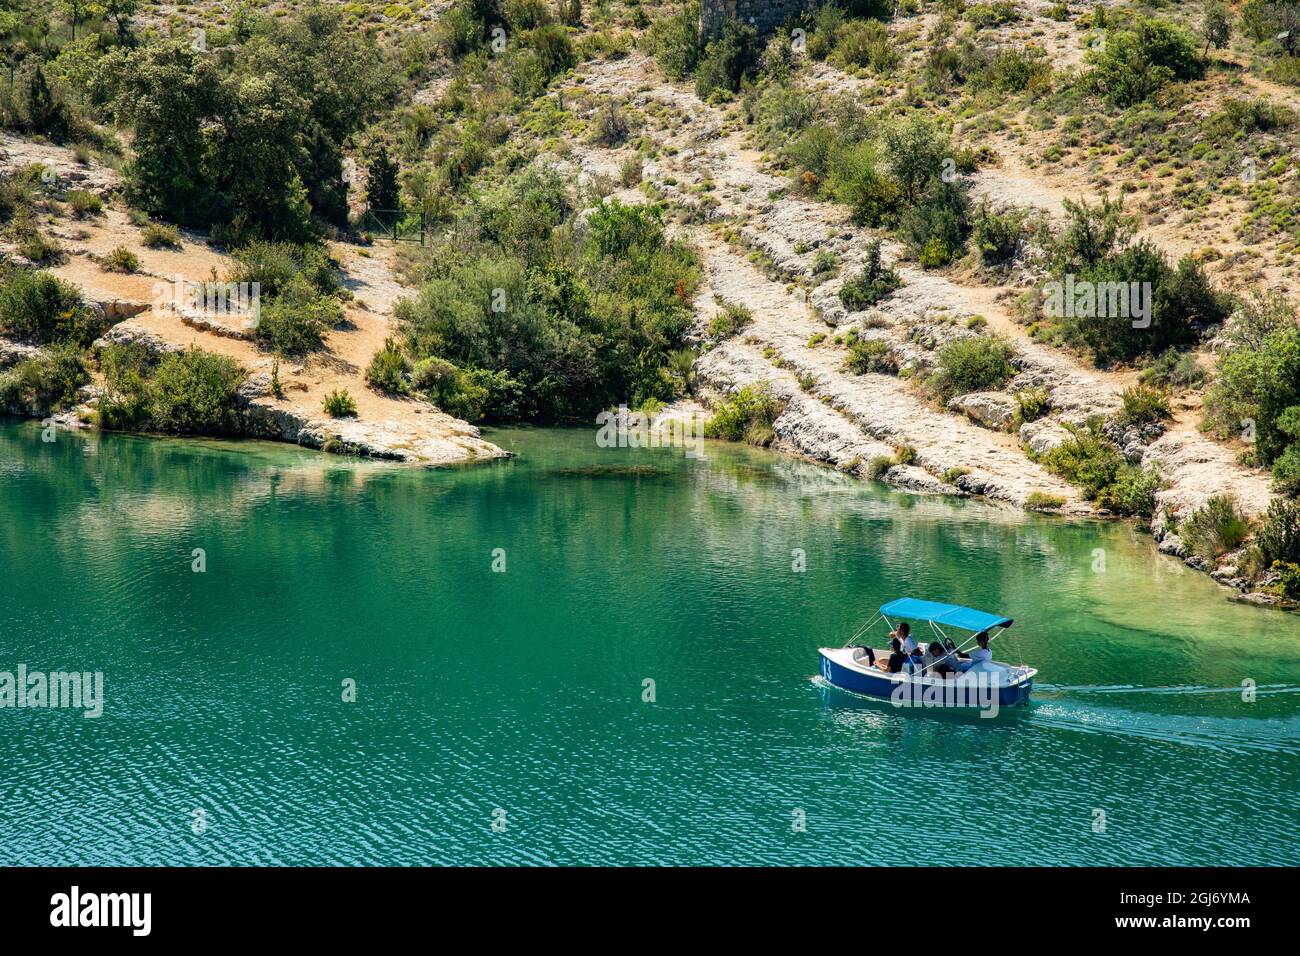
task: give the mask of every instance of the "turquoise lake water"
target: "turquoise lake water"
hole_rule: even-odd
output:
[[[1227,591],[1156,552],[1131,525],[1057,521],[972,502],[907,495],[764,451],[710,443],[704,461],[670,450],[597,449],[592,430],[498,430],[488,436],[517,455],[510,461],[434,470],[342,460],[286,446],[60,433],[50,445],[34,423],[0,422],[0,669],[103,671],[105,704],[97,720],[73,710],[0,709],[0,864],[1300,864],[1300,617],[1228,603]],[[1041,669],[1032,706],[994,719],[901,711],[830,688],[817,677],[819,645],[839,645],[884,601],[906,594],[999,610],[1016,618],[994,655]],[[356,681],[356,702],[342,701],[344,680]],[[806,554],[806,572],[792,571],[793,550]],[[203,549],[206,571],[192,570],[194,549]]]

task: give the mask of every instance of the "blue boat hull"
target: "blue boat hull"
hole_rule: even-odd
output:
[[[893,678],[881,672],[880,676],[869,675],[842,665],[821,654],[821,676],[834,686],[857,693],[890,701],[899,683]],[[1028,703],[1032,689],[1032,677],[1021,682],[998,689],[998,706],[1002,708],[1020,706]]]

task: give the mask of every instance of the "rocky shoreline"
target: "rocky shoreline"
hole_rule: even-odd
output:
[[[636,56],[595,65],[578,78],[594,108],[603,96],[617,99],[639,115],[659,151],[641,166],[642,187],[614,192],[622,202],[646,202],[645,192],[668,203],[682,232],[700,247],[707,277],[696,302],[703,353],[695,366],[702,399],[715,402],[747,386],[765,385],[785,406],[773,423],[774,447],[909,490],[982,497],[1009,506],[1076,516],[1112,517],[1039,462],[1088,420],[1105,422],[1105,434],[1130,464],[1157,469],[1162,477],[1151,528],[1157,548],[1239,592],[1249,584],[1235,572],[1238,554],[1227,554],[1212,566],[1185,551],[1176,526],[1214,495],[1232,495],[1245,515],[1260,516],[1273,498],[1268,473],[1239,463],[1235,449],[1201,434],[1191,419],[1135,426],[1120,422],[1121,394],[1137,376],[1095,371],[1062,351],[1030,339],[1016,321],[1008,300],[1033,283],[1033,265],[1022,261],[1000,285],[985,284],[969,276],[931,272],[904,260],[898,243],[852,223],[844,208],[798,196],[785,174],[769,169],[734,116],[672,83],[646,84],[655,67],[646,59]],[[993,334],[1012,344],[1015,375],[1000,391],[967,393],[939,406],[912,383],[933,371],[940,347],[962,337]],[[847,309],[838,295],[845,279],[861,270],[871,240],[882,239],[883,260],[898,272],[902,286],[871,308]],[[564,158],[587,184],[612,181],[631,150],[579,144]],[[849,340],[880,342],[883,370],[857,374],[844,367]],[[732,336],[709,342],[708,323],[725,306],[742,308],[750,320]],[[1046,394],[1045,413],[1020,424],[1017,396],[1030,389]],[[1272,595],[1252,591],[1241,597],[1253,603],[1283,603]],[[881,469],[879,460],[902,460]]]
[[[429,403],[411,399],[411,410],[419,416],[416,420],[340,418],[309,414],[300,407],[274,398],[270,373],[258,371],[247,378],[238,390],[240,437],[284,442],[331,453],[393,462],[444,465],[507,457],[510,453],[483,439],[477,427],[445,414]],[[58,427],[73,429],[90,427],[102,390],[96,382],[83,387],[79,405],[53,417],[33,408],[11,407],[0,410],[21,417],[49,418]],[[110,344],[140,343],[156,354],[184,351],[181,346],[169,343],[145,329],[120,323],[107,330],[92,346],[96,352]],[[0,338],[0,372],[23,360],[43,354],[40,348]]]

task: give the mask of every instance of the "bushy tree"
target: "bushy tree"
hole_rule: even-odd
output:
[[[1162,20],[1139,17],[1129,26],[1107,31],[1105,44],[1101,48],[1089,50],[1085,58],[1092,68],[1086,76],[1090,89],[1121,107],[1127,107],[1146,100],[1170,81],[1195,79],[1203,74],[1203,65],[1196,53],[1195,39],[1182,28]]]
[[[166,219],[194,225],[234,224],[233,235],[303,240],[311,231],[314,218],[343,225],[347,209],[341,145],[374,111],[392,89],[392,72],[381,60],[373,39],[349,29],[336,9],[314,6],[295,16],[265,23],[244,43],[225,50],[222,59],[193,51],[183,40],[159,40],[134,50],[117,50],[100,60],[96,83],[112,101],[118,118],[133,129],[135,157],[126,172],[127,193],[140,208]]]
[[[228,434],[238,431],[237,390],[246,375],[243,370],[233,359],[196,349],[168,355],[160,360],[150,379],[147,393],[149,426],[185,434]]]
[[[1220,355],[1214,381],[1206,395],[1207,421],[1221,434],[1254,437],[1256,455],[1262,464],[1271,464],[1284,456],[1300,437],[1295,434],[1295,409],[1300,407],[1300,327],[1287,325],[1266,333],[1257,345],[1241,344]]]
[[[1131,242],[1134,221],[1124,213],[1118,201],[1103,200],[1098,206],[1065,201],[1069,221],[1052,242],[1049,256],[1060,309],[1046,308],[1047,319],[1063,332],[1066,340],[1089,350],[1099,365],[1132,361],[1142,356],[1155,357],[1171,348],[1182,348],[1196,343],[1206,330],[1226,320],[1233,300],[1213,288],[1201,264],[1188,255],[1171,267],[1163,252],[1146,240]],[[1073,308],[1062,300],[1061,285],[1071,279],[1077,288],[1089,287],[1096,293],[1091,308]],[[1107,314],[1100,291],[1108,287],[1118,289],[1124,309],[1120,314]],[[1149,315],[1136,315],[1133,310],[1144,303],[1149,309]]]
[[[752,73],[758,62],[757,32],[754,27],[734,19],[727,19],[720,36],[706,45],[700,57],[696,72],[696,93],[702,98],[706,98],[715,90],[738,91],[743,78]]]
[[[695,71],[703,49],[703,43],[699,30],[699,3],[693,0],[684,4],[680,10],[654,21],[646,35],[646,43],[661,68],[671,79],[684,79]]]
[[[1231,35],[1231,25],[1229,10],[1220,0],[1215,0],[1205,7],[1201,25],[1201,36],[1205,43],[1203,56],[1207,57],[1211,48],[1220,49],[1226,46]]]
[[[0,282],[0,333],[22,340],[40,344],[51,343],[71,343],[81,347],[87,346],[97,333],[91,319],[91,312],[84,304],[79,291],[47,272],[23,269],[15,271]]]

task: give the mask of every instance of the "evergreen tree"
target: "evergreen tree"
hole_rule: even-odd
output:
[[[400,189],[398,183],[398,165],[390,159],[386,147],[381,145],[369,163],[366,197],[370,209],[383,209],[394,210],[399,208],[400,200]]]

